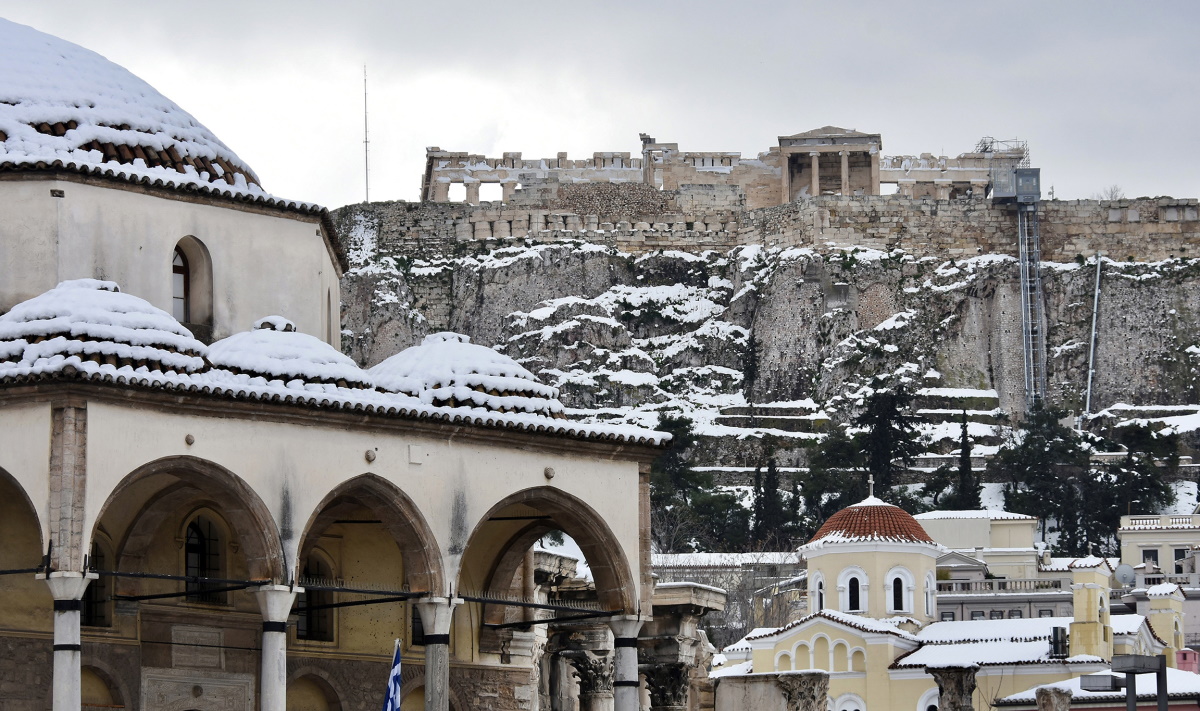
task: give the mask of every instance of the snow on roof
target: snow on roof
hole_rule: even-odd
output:
[[[1049,640],[1053,627],[1068,627],[1074,621],[1074,617],[1034,618],[994,620],[968,620],[937,622],[930,624],[916,635],[922,642],[939,643],[951,642],[1026,641],[1042,639]]]
[[[204,357],[207,348],[169,314],[132,295],[121,293],[116,283],[91,279],[63,281],[53,289],[17,305],[0,317],[0,376],[7,371],[60,368],[68,361],[141,367],[168,372],[199,373],[209,369]]]
[[[733,665],[719,667],[712,670],[709,674],[709,678],[717,678],[727,676],[740,676],[752,673],[753,669],[752,661],[747,660]]]
[[[898,618],[890,621],[849,614],[829,609],[823,609],[817,612],[801,618],[773,631],[760,634],[752,633],[746,636],[745,640],[752,641],[758,639],[764,639],[778,635],[817,618],[822,618],[854,628],[861,631],[895,635],[908,640],[916,641],[917,637],[903,630],[899,629],[898,624],[910,618]]]
[[[999,510],[958,510],[956,511],[932,511],[915,515],[914,518],[918,520],[969,519],[1012,520],[1036,520],[1036,517],[1027,515]]]
[[[725,647],[722,652],[728,656],[732,652],[741,652],[751,650],[752,646],[749,640],[752,638],[760,638],[773,634],[781,629],[777,627],[759,627],[751,630],[741,639]]]
[[[774,565],[799,564],[802,560],[801,554],[796,551],[776,552],[728,553],[711,553],[707,552],[685,553],[651,554],[652,567],[739,567],[749,565]]]
[[[52,168],[109,176],[128,181],[159,184],[169,188],[196,190],[317,212],[318,206],[281,200],[265,192],[251,168],[195,118],[132,73],[91,50],[0,17],[0,170],[37,170]]]
[[[271,316],[256,321],[253,330],[235,334],[212,344],[209,348],[208,356],[211,363],[239,377],[239,382],[264,384],[276,380],[287,382],[301,380],[307,385],[319,384],[366,389],[374,388],[368,375],[351,359],[316,337],[297,331],[293,323],[280,316]]]
[[[662,445],[671,438],[668,434],[628,425],[583,423],[551,418],[540,412],[496,412],[463,400],[452,406],[425,404],[410,395],[373,390],[371,377],[331,347],[303,334],[264,328],[213,345],[222,368],[210,368],[211,349],[196,339],[169,314],[134,296],[120,292],[115,283],[88,279],[63,282],[52,290],[17,305],[0,317],[0,385],[14,385],[51,379],[72,379],[241,400],[264,401],[378,415],[443,421],[587,439]],[[259,326],[285,326],[287,320],[275,317],[258,321]],[[280,368],[278,380],[264,377],[273,368]],[[290,373],[298,376],[291,380],[281,379]],[[281,367],[286,362],[293,372]]]
[[[1077,677],[1033,687],[998,700],[998,705],[1012,705],[1036,703],[1036,690],[1043,687],[1063,689],[1072,692],[1072,706],[1077,702],[1106,701],[1119,701],[1125,699],[1125,689],[1108,692],[1083,691],[1080,677]],[[1190,698],[1200,695],[1200,674],[1169,667],[1166,669],[1168,693],[1169,697],[1185,697]],[[1138,676],[1137,685],[1138,698],[1142,700],[1151,700],[1157,697],[1157,677],[1151,673]],[[1112,673],[1106,670],[1094,673],[1107,675]]]
[[[925,667],[939,668],[1023,664],[1074,663],[1105,662],[1101,657],[1089,655],[1079,655],[1063,659],[1051,659],[1050,654],[1050,640],[1036,640],[1032,641],[1006,641],[968,642],[941,644],[928,644],[898,659],[892,666],[896,668]]]
[[[1149,598],[1162,598],[1169,597],[1176,594],[1182,594],[1182,590],[1178,584],[1169,582],[1164,582],[1147,588],[1146,593]]]
[[[1144,616],[1136,614],[1121,614],[1117,615],[1110,615],[1110,624],[1114,635],[1125,635],[1136,634],[1145,622],[1146,618]]]
[[[515,411],[561,417],[564,409],[558,399],[558,389],[539,382],[535,376],[508,356],[486,347],[470,343],[469,337],[457,333],[443,332],[427,336],[420,345],[411,347],[371,368],[370,373],[379,387],[392,392],[408,394],[426,404],[455,406],[462,404],[503,412]]]
[[[1039,564],[1039,570],[1047,572],[1068,572],[1074,568],[1098,567],[1090,556],[1086,558],[1058,557],[1051,557],[1049,564]],[[1111,568],[1115,569],[1120,563],[1120,558],[1107,558],[1106,561]]]

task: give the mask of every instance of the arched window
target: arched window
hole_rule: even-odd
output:
[[[215,523],[206,516],[200,515],[190,522],[186,530],[185,553],[185,575],[189,578],[186,583],[189,601],[212,603],[224,603],[224,593],[214,592],[221,584],[202,580],[196,578],[219,578],[222,574],[222,543],[219,530]]]
[[[190,270],[187,258],[181,249],[177,246],[174,251],[174,256],[172,266],[172,316],[181,323],[190,322]]]
[[[913,575],[908,569],[898,565],[887,573],[887,612],[892,613],[914,613],[914,595],[915,581]]]
[[[113,589],[113,578],[109,576],[102,576],[90,582],[85,590],[81,605],[81,622],[82,626],[107,627],[112,626],[112,610],[111,601]],[[110,570],[111,557],[106,546],[99,541],[93,541],[88,563],[90,570]]]
[[[848,611],[858,611],[862,609],[861,603],[860,584],[858,577],[851,577],[848,582]]]
[[[936,607],[936,592],[937,588],[935,575],[931,572],[926,574],[925,583],[925,599],[926,615],[931,618],[935,615]]]
[[[329,585],[333,579],[333,572],[331,566],[317,554],[310,554],[306,559],[302,574],[306,584],[305,591],[297,596],[296,606],[299,611],[296,635],[298,639],[321,641],[333,641],[334,609],[326,606],[333,604],[333,592],[325,590],[310,590],[306,585]]]
[[[868,578],[865,571],[855,565],[842,570],[837,577],[839,598],[838,603],[839,609],[844,612],[865,612],[868,607]]]
[[[818,579],[817,584],[817,611],[825,609],[825,596],[824,583],[822,579]]]
[[[904,602],[904,586],[901,578],[895,577],[892,581],[892,600],[893,610],[897,611],[901,611],[905,609]]]

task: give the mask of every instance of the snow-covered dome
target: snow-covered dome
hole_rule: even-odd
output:
[[[51,167],[161,180],[169,184],[218,187],[227,192],[264,196],[257,177],[250,167],[195,118],[132,73],[88,49],[0,17],[0,170],[24,170]]]
[[[839,511],[826,520],[805,548],[821,546],[829,543],[848,542],[891,542],[936,544],[916,519],[902,509],[873,496]]]
[[[369,376],[350,359],[325,342],[313,336],[299,332],[291,321],[279,316],[270,316],[254,322],[253,330],[235,334],[212,344],[208,351],[209,361],[216,367],[234,374],[251,383],[259,379],[265,384],[274,381],[303,386],[328,386],[369,390],[373,389]]]
[[[127,367],[131,372],[196,373],[209,369],[204,357],[207,348],[168,313],[133,295],[122,293],[116,283],[89,278],[62,282],[53,289],[17,305],[0,317],[0,378],[17,374],[35,374],[65,370],[68,366],[80,370],[107,366],[119,370]]]
[[[444,332],[427,336],[421,344],[407,349],[385,360],[369,370],[377,386],[387,391],[411,395],[430,405],[456,407],[475,407],[502,412],[519,412],[562,417],[563,407],[558,400],[558,389],[539,382],[535,376],[511,358],[492,349],[471,343],[469,337],[454,333]]]

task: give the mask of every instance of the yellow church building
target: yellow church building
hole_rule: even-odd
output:
[[[810,669],[828,673],[828,708],[832,711],[936,711],[939,707],[939,679],[944,669],[973,673],[975,708],[987,708],[996,700],[1033,687],[1107,669],[1114,653],[1166,655],[1171,667],[1182,644],[1181,626],[1182,596],[1177,587],[1155,591],[1149,616],[1110,614],[1111,565],[1103,558],[1082,558],[1071,564],[1074,617],[955,621],[935,622],[937,606],[936,562],[946,549],[934,541],[911,514],[872,496],[833,515],[801,550],[808,563],[808,609],[814,612],[779,629],[759,629],[725,651],[726,662],[715,670],[717,709],[784,709],[794,692],[794,681]]]

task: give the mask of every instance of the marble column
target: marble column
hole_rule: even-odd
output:
[[[973,694],[976,687],[976,674],[979,666],[963,666],[965,667],[926,668],[926,672],[933,677],[938,686],[939,692],[938,711],[974,711],[973,702]]]
[[[573,652],[565,654],[575,671],[575,675],[579,680],[579,689],[580,711],[614,711],[614,668],[612,655],[606,650]]]
[[[94,573],[64,572],[51,572],[45,579],[54,601],[53,644],[53,674],[52,711],[78,711],[81,706],[81,640],[80,633],[82,598],[88,583],[97,577]]]
[[[841,186],[840,191],[843,196],[847,196],[850,194],[849,169],[849,151],[840,151],[840,170]]]
[[[784,697],[787,711],[825,711],[828,703],[829,673],[822,671],[803,671],[795,673],[781,674],[776,676],[775,681]]]
[[[643,665],[653,711],[686,711],[688,702],[689,676],[691,667],[683,662],[659,662]]]
[[[510,202],[517,188],[517,183],[512,181],[507,181],[502,183],[501,182],[502,190],[502,202],[506,203]]]
[[[425,711],[449,711],[449,646],[454,607],[463,601],[456,598],[422,598],[415,603],[421,617],[425,634],[424,638],[425,650]]]
[[[819,152],[810,152],[811,169],[810,182],[810,195],[814,197],[820,196],[820,179]]]
[[[465,203],[472,205],[480,205],[480,184],[478,180],[474,180],[471,182],[466,182],[465,185],[466,194]]]
[[[263,619],[261,645],[260,711],[286,711],[287,663],[287,622],[296,594],[303,590],[283,585],[267,585],[256,588],[255,592]]]
[[[614,636],[614,711],[640,711],[640,689],[637,653],[637,636],[644,622],[641,618],[630,616],[611,619],[609,624]]]

